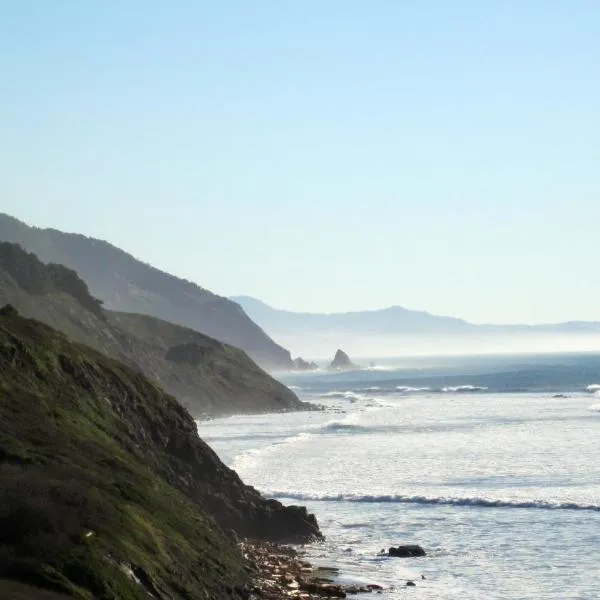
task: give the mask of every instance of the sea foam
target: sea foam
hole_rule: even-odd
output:
[[[572,502],[555,502],[540,500],[526,500],[522,501],[476,497],[442,497],[391,495],[363,495],[347,494],[327,495],[292,493],[274,491],[266,493],[269,497],[290,499],[302,501],[316,501],[362,503],[389,503],[435,505],[446,505],[470,507],[495,508],[497,507],[508,508],[559,510],[577,510],[600,511],[600,504],[583,504]]]
[[[467,384],[468,385],[450,386],[442,387],[441,391],[445,393],[469,393],[487,391],[488,387],[483,386],[479,386]]]

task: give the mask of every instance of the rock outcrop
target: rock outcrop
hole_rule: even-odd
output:
[[[0,310],[0,580],[14,580],[75,597],[85,597],[172,600],[192,598],[231,599],[247,597],[248,574],[234,537],[238,536],[285,542],[304,542],[321,536],[315,519],[302,507],[286,507],[277,501],[264,499],[254,488],[245,485],[199,437],[192,417],[178,402],[137,371],[90,348],[70,341],[66,336],[40,322],[20,316],[14,308]]]
[[[358,367],[353,363],[348,355],[342,350],[338,349],[335,355],[333,360],[327,369],[332,370],[350,370]]]
[[[426,554],[425,550],[419,545],[413,544],[406,544],[395,547],[390,547],[388,551],[388,555],[392,557],[416,557],[425,556]]]
[[[255,599],[274,600],[298,599],[305,600],[323,600],[323,598],[343,598],[360,594],[392,592],[394,587],[385,588],[376,583],[346,584],[335,581],[338,574],[338,568],[316,567],[301,559],[297,551],[290,547],[282,547],[267,543],[242,543],[242,550],[250,565],[257,572],[251,588]]]
[[[320,367],[314,362],[309,362],[305,360],[301,357],[296,357],[293,362],[293,366],[294,370],[299,371],[307,371],[316,370]]]

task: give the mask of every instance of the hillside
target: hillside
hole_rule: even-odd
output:
[[[11,306],[0,309],[0,580],[14,580],[64,593],[76,598],[153,598],[157,600],[243,598],[248,575],[236,544],[224,531],[232,530],[241,536],[282,541],[304,541],[320,535],[314,518],[301,507],[285,507],[276,501],[263,499],[256,490],[243,484],[234,471],[228,469],[199,437],[191,416],[172,398],[138,372],[87,347],[69,341],[66,336],[41,323],[21,317]]]
[[[0,241],[18,243],[28,251],[37,255],[43,262],[62,264],[76,271],[87,284],[93,296],[103,301],[105,308],[116,311],[149,315],[190,328],[243,350],[262,367],[269,369],[292,369],[290,353],[277,344],[234,303],[188,281],[174,277],[136,259],[132,256],[104,241],[57,230],[31,227],[6,214],[0,214]]]
[[[85,283],[71,270],[61,265],[46,265],[17,245],[0,242],[0,305],[11,303],[25,316],[35,318],[56,328],[75,340],[88,345],[141,371],[179,399],[195,416],[251,412],[298,410],[308,407],[293,392],[269,376],[240,350],[199,333],[149,316],[120,313],[103,310],[100,303],[90,294]]]

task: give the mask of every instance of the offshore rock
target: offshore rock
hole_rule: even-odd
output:
[[[388,551],[388,556],[399,557],[414,557],[425,556],[426,554],[425,550],[421,546],[414,544],[407,544],[394,547],[390,547]]]
[[[297,357],[293,362],[293,366],[294,370],[301,371],[317,370],[320,367],[314,362],[309,362],[305,360],[301,357]]]
[[[327,369],[332,370],[348,370],[357,368],[357,366],[353,363],[348,355],[342,350],[338,349],[335,355],[333,360]]]

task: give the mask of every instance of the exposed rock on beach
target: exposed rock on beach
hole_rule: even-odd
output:
[[[376,583],[364,584],[342,584],[336,581],[337,569],[331,568],[316,567],[303,560],[297,551],[293,548],[270,543],[259,543],[246,540],[240,544],[244,556],[252,573],[251,598],[258,600],[281,600],[285,599],[320,600],[324,598],[345,598],[350,595],[385,591],[384,587]]]

